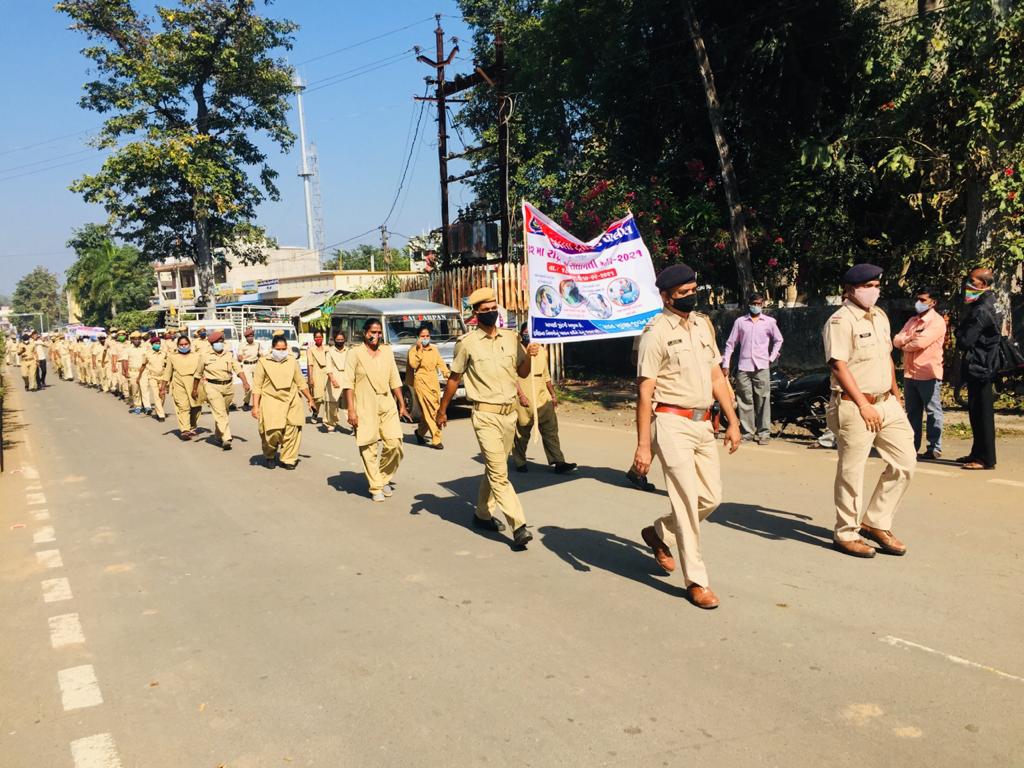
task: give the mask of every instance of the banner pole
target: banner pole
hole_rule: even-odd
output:
[[[526,293],[527,307],[527,321],[531,343],[536,343],[533,338],[532,315],[532,297],[530,293],[530,274],[528,250],[528,241],[526,219],[526,202],[524,197],[521,201],[521,209],[523,224],[523,262],[527,278],[527,289]],[[533,423],[531,441],[535,447],[538,441],[540,432],[537,399],[536,377],[534,370],[534,358],[530,358],[530,379],[531,393],[530,397],[533,414]]]

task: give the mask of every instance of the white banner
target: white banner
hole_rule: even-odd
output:
[[[529,324],[531,340],[541,343],[571,342],[591,339],[634,336],[640,333],[649,320],[662,310],[663,304],[655,284],[655,275],[650,253],[642,240],[632,213],[613,223],[597,238],[584,242],[570,234],[530,204],[523,201],[524,235],[529,278]]]

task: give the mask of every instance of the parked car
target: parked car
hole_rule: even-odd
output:
[[[432,338],[446,364],[450,365],[454,355],[455,344],[459,337],[466,332],[466,327],[458,310],[446,305],[427,301],[407,299],[340,300],[333,308],[331,324],[331,335],[342,329],[349,345],[362,343],[362,330],[366,321],[371,318],[381,321],[384,331],[384,342],[392,346],[400,374],[404,379],[409,350],[416,342],[420,327],[425,323],[430,324]],[[465,389],[460,386],[456,394],[457,399],[465,397]],[[408,402],[411,398],[407,391],[406,396]]]

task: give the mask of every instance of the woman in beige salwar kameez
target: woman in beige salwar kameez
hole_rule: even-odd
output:
[[[255,369],[252,391],[252,415],[258,421],[264,459],[268,467],[273,467],[276,459],[282,468],[294,469],[298,460],[301,430],[305,417],[299,397],[300,393],[304,396],[310,408],[314,408],[314,402],[300,369],[297,359],[289,353],[287,338],[283,336],[274,337],[270,354],[259,359]]]
[[[159,397],[163,400],[169,387],[172,396],[179,427],[179,437],[183,440],[190,440],[196,435],[198,422],[201,410],[201,400],[192,396],[194,375],[199,363],[199,355],[192,351],[190,340],[184,335],[177,339],[175,352],[171,353],[163,370],[159,377]]]
[[[343,374],[342,386],[346,399],[349,424],[355,428],[357,441],[372,500],[380,503],[393,493],[391,482],[398,468],[402,455],[402,434],[400,418],[411,421],[403,400],[401,390],[402,385],[392,349],[381,344],[382,326],[379,320],[370,319],[363,327],[363,343],[350,349]],[[381,444],[378,457],[378,443]]]

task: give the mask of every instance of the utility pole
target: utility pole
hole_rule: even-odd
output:
[[[307,248],[311,251],[315,250],[316,244],[314,224],[311,181],[312,175],[308,164],[302,93],[306,86],[297,74],[292,82],[296,95],[300,139],[301,166],[298,176],[303,179],[305,203],[307,238]]]
[[[503,24],[498,24],[495,33],[495,60],[494,65],[496,77],[498,106],[497,119],[497,132],[499,183],[499,200],[501,263],[509,262],[510,248],[509,238],[510,230],[509,201],[509,138],[512,100],[506,93],[506,75],[504,55]]]
[[[380,226],[382,257],[384,261],[384,266],[386,274],[386,280],[390,283],[392,262],[388,245],[388,232],[385,224]]]
[[[459,49],[457,42],[446,57],[444,53],[444,32],[440,22],[441,14],[435,16],[437,25],[435,30],[436,56],[433,60],[424,55],[418,55],[417,60],[435,69],[436,77],[432,79],[428,77],[426,82],[436,84],[435,99],[437,106],[439,171],[441,188],[441,254],[442,264],[447,265],[449,256],[449,215],[447,153],[447,127],[445,96],[445,67],[451,64]]]

